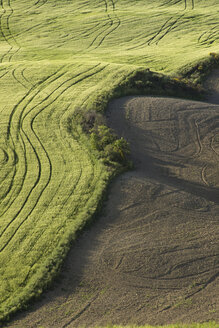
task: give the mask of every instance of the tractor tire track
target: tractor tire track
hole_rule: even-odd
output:
[[[6,12],[6,10],[4,8],[3,4],[3,0],[1,0],[0,3],[1,9],[2,7],[3,12],[0,16],[0,31],[4,40],[8,45],[11,48],[4,54],[3,54],[0,60],[1,64],[3,62],[4,56],[6,56],[7,53],[11,51],[10,50],[12,47],[10,43],[8,41],[8,39],[7,39],[3,30],[3,19]]]
[[[46,4],[48,0],[42,0],[42,2],[41,4],[41,0],[40,0],[36,2],[34,6],[38,9]]]
[[[27,84],[29,86],[33,87],[34,85],[25,77],[24,73],[26,69],[25,67],[21,72],[21,75],[23,79]]]
[[[197,144],[198,142],[199,149],[196,155],[197,156],[201,154],[203,148],[200,136],[199,127],[198,122],[197,124],[197,120],[196,119],[194,123],[195,125],[195,129],[197,140]]]
[[[102,0],[104,4],[105,10],[105,12],[107,16],[107,21],[109,22],[105,23],[105,26],[109,25],[111,25],[99,33],[97,35],[92,41],[88,47],[87,49],[90,49],[94,44],[97,39],[104,33],[113,25],[113,21],[111,17],[108,12],[108,5],[106,0]]]
[[[63,201],[63,205],[65,206],[69,200],[71,196],[75,193],[77,185],[79,185],[80,180],[82,176],[82,168],[80,165],[80,172],[78,175],[78,177],[75,183],[72,187],[67,198]],[[81,143],[79,137],[80,139],[79,133],[77,136],[76,133],[76,129],[74,129],[73,135],[75,140],[77,140],[77,142],[80,146],[82,150],[83,148],[86,153],[87,151],[87,149],[85,149],[83,144]],[[88,181],[87,180],[87,184],[90,184],[92,179],[93,179],[94,173],[92,172]],[[72,215],[75,215],[77,212],[79,206],[75,206]],[[73,151],[75,150],[72,147],[70,142],[68,141],[67,140],[69,148]],[[59,120],[59,126],[61,123],[61,117]],[[66,110],[61,116],[65,115]],[[65,145],[62,141],[63,147],[65,147]],[[63,135],[62,137],[64,138],[60,140],[63,140],[65,139]],[[92,169],[94,165],[94,163],[93,162],[92,165]],[[61,126],[60,127],[60,131],[62,131]],[[90,160],[92,161],[91,157]],[[67,109],[69,107],[68,105]],[[79,203],[81,202],[76,202]]]
[[[157,33],[148,40],[147,39],[147,43],[149,46],[151,42],[164,30],[166,26],[173,18],[174,17],[170,17],[160,28]]]
[[[65,172],[63,172],[63,178],[61,179],[60,180],[59,184],[50,201],[48,204],[50,204],[58,192],[60,188],[63,183],[63,179],[65,176]],[[40,254],[39,257],[35,259],[35,261],[31,263],[30,268],[32,268],[39,260],[41,256]],[[33,248],[35,244],[33,242],[31,247],[29,247],[29,254]],[[24,284],[28,281],[30,270],[25,279]],[[41,213],[42,216],[46,211],[48,209],[44,209]],[[80,172],[78,180],[79,180],[81,175],[82,169],[80,169]],[[64,111],[64,112],[67,111],[70,105],[68,105]],[[65,162],[63,154],[62,155],[63,163]],[[63,147],[65,147],[65,145],[62,141]],[[41,238],[43,236],[44,232],[41,235],[40,233]],[[64,115],[64,113],[61,114]],[[59,123],[60,125],[60,120]],[[76,181],[76,183],[75,186],[77,183]]]
[[[4,72],[0,77],[0,80],[2,78],[10,72],[8,71]]]
[[[200,35],[198,39],[198,43],[205,44],[213,44],[219,37],[219,33],[218,31],[219,25],[215,25],[217,26],[214,26],[210,29],[209,30],[204,32]]]
[[[172,3],[173,0],[170,0],[166,1],[162,4],[160,5],[161,7],[169,5],[174,5],[179,3],[183,0],[176,0]]]
[[[215,134],[211,139],[210,144],[211,150],[218,156],[219,156],[219,152],[218,152],[214,149],[213,145],[215,138]]]
[[[26,175],[27,171],[27,164],[26,151],[26,147],[22,136],[20,136],[21,141],[21,145],[23,152],[24,167],[24,171],[21,184],[20,185],[18,188],[17,194],[15,189],[13,191],[9,197],[9,199],[6,199],[6,198],[12,190],[13,186],[14,186],[14,182],[17,172],[17,164],[19,159],[18,155],[15,151],[13,148],[13,150],[15,159],[14,162],[14,172],[7,190],[5,192],[2,196],[1,198],[2,202],[2,207],[5,207],[5,209],[1,214],[0,212],[0,217],[2,217],[7,211],[11,205],[12,205],[20,191],[19,192],[19,188],[21,190],[23,186],[23,179]],[[8,172],[7,176],[4,178],[6,179],[11,172]],[[13,147],[15,147],[15,145],[13,142]],[[13,201],[12,199],[13,197]]]
[[[185,301],[189,299],[200,292],[207,287],[208,287],[209,284],[216,280],[219,275],[219,272],[218,272],[212,276],[209,280],[194,292],[188,295],[184,298]],[[168,310],[169,310],[174,307],[174,305],[170,305],[166,307],[159,312],[162,312]]]
[[[45,4],[47,4],[45,3],[49,0],[37,0],[34,4],[29,7],[26,12],[27,12],[34,8],[37,9],[41,7]]]
[[[112,27],[114,25],[117,25],[115,26],[102,37],[98,44],[95,48],[96,49],[100,47],[106,38],[110,35],[116,30],[118,29],[121,24],[121,22],[117,15],[114,16],[117,18],[117,23],[114,24],[114,20],[113,23]]]
[[[16,196],[18,196],[20,194],[21,190],[22,190],[26,175],[27,171],[25,169],[25,173],[23,177],[22,183],[20,184],[20,188]],[[13,185],[14,180],[16,175],[16,167],[15,165],[15,170],[12,181],[11,182],[10,187],[7,194],[10,192]],[[5,210],[1,215],[1,216],[6,213],[10,206],[14,203],[15,199],[14,199]],[[24,153],[26,159],[26,149],[25,144],[23,140],[21,133],[19,136],[21,137],[24,147]],[[15,146],[14,141],[12,136],[11,135],[11,140],[13,144],[15,150]],[[9,128],[10,130],[10,127],[11,123],[9,121]],[[9,135],[11,134],[9,130],[8,133]],[[18,138],[18,133],[17,135],[17,140]],[[12,120],[12,116],[10,119]],[[24,98],[22,99],[25,99],[25,95]],[[35,94],[34,98],[36,96]],[[38,94],[40,91],[37,93]],[[13,117],[13,112],[12,115]]]
[[[10,0],[1,0],[0,4],[2,8],[3,12],[3,13],[0,18],[1,31],[4,39],[5,41],[9,46],[10,47],[8,51],[4,54],[3,55],[0,61],[1,62],[6,61],[11,62],[13,56],[20,50],[20,46],[14,37],[11,31],[10,26],[10,20],[14,12],[13,7],[12,9]],[[8,57],[8,60],[4,59]],[[13,49],[16,48],[15,50]]]
[[[114,24],[114,22],[115,21],[111,18],[112,20],[112,30],[108,31],[102,38],[96,48],[100,47],[102,43],[103,43],[107,36],[108,36],[113,33],[116,29],[118,29],[121,24],[121,22],[118,16],[116,15],[115,11],[116,7],[115,9],[115,3],[111,0],[113,10],[113,14],[115,18],[118,21]],[[106,4],[106,11],[108,11],[107,0],[104,0]],[[113,28],[113,24],[114,25],[117,25],[115,26]],[[109,14],[108,15],[109,17]]]
[[[102,71],[107,66],[104,66],[97,71],[93,73],[91,73],[84,77],[78,79],[78,81],[74,82],[69,86],[68,86],[63,90],[61,92],[55,99],[40,110],[34,117],[31,121],[31,129],[36,138],[45,152],[48,160],[49,160],[49,164],[51,164],[51,162],[47,153],[44,146],[35,132],[33,128],[33,123],[36,117],[44,110],[53,103],[65,92],[74,85],[84,80],[84,79],[89,77]],[[5,228],[1,234],[0,236],[1,238],[3,234],[9,226],[13,223],[24,207],[28,200],[31,194],[38,184],[40,180],[41,172],[41,164],[40,159],[30,139],[26,133],[23,128],[23,122],[21,125],[21,129],[26,137],[34,152],[37,158],[38,163],[39,167],[39,171],[37,179],[34,184],[34,185],[28,195],[28,196],[20,209],[16,214],[14,218],[11,221]],[[43,193],[47,187],[51,179],[51,170],[50,173],[48,180],[46,184],[41,191],[36,200],[34,205],[28,215],[22,221],[18,226],[2,248],[1,247],[0,252],[2,252],[12,239],[21,226],[29,217],[32,213],[39,201]],[[61,84],[62,85],[63,85],[71,80],[75,78],[74,76],[73,78],[69,79]],[[23,120],[26,118],[33,109],[33,108],[24,116]],[[81,73],[76,76],[79,76],[85,73],[85,72]],[[60,86],[55,90],[52,92],[54,93]],[[87,71],[93,70],[93,66],[92,68]],[[51,93],[50,95],[45,98],[48,98],[51,96]],[[49,169],[52,169],[51,165]],[[35,106],[36,108],[39,104]]]
[[[81,178],[82,174],[82,169],[80,166],[80,172],[78,175],[77,181],[76,181],[69,194],[69,195],[63,203],[62,201],[63,206],[67,203],[71,196],[76,192],[76,188]],[[92,174],[91,174],[89,179],[86,183],[90,185],[91,181],[93,181],[94,173],[93,169],[94,165],[94,161],[93,163],[92,158],[91,156],[90,159],[93,165],[92,166]],[[87,150],[84,146],[83,143],[82,145],[79,139],[80,138],[79,134],[77,139],[76,135],[74,130],[74,139],[75,137],[78,143],[85,152],[87,152]],[[74,211],[70,214],[72,215],[76,215],[78,212],[78,210],[80,202],[81,196],[79,200],[77,200],[77,206],[74,206]],[[93,187],[91,191],[92,192],[92,196],[95,192],[95,185],[93,182]],[[74,151],[69,142],[69,147]],[[100,70],[100,71],[106,67],[107,65],[101,69]],[[61,181],[59,185],[58,189],[60,187],[61,183]],[[54,194],[52,198],[54,198],[55,194]],[[44,233],[40,235],[42,237]],[[65,113],[61,114],[64,115]],[[32,267],[34,264],[33,262]],[[68,105],[67,109],[69,107]],[[92,198],[92,197],[93,196],[89,197]],[[57,194],[57,189],[56,192]],[[71,206],[72,208],[72,203]],[[45,209],[44,212],[46,211]],[[64,144],[63,146],[65,146]]]
[[[15,167],[11,182],[7,190],[4,194],[1,199],[3,200],[2,204],[6,203],[6,204],[2,206],[6,209],[0,214],[0,218],[1,217],[7,212],[10,207],[14,203],[15,199],[20,193],[23,187],[23,186],[27,172],[27,152],[25,143],[22,134],[20,134],[19,137],[21,140],[24,162],[24,172],[23,174],[21,183],[19,184],[19,188],[13,200],[13,192],[12,194],[9,199],[10,200],[5,200],[6,196],[9,194],[12,189],[14,180],[17,172],[16,165],[18,161],[18,160],[14,163],[14,167]],[[26,88],[29,88],[25,85],[15,75],[15,72],[17,68],[16,68],[12,71],[12,75],[17,82]],[[25,67],[20,73],[23,80],[29,84],[30,84],[28,80],[24,77],[23,73],[25,69]],[[14,148],[10,148],[15,152],[15,144],[13,138],[11,140]],[[18,159],[18,155],[16,155],[17,159]]]
[[[40,87],[33,96],[32,95],[31,101],[43,90],[44,86],[42,86],[44,82],[45,83],[56,74],[60,71],[57,71],[34,86],[30,89],[18,103],[14,107],[10,115],[9,120],[7,131],[7,141],[12,143],[12,149],[15,154],[17,159],[18,159],[18,155],[16,154],[15,149],[16,148],[14,139],[11,133],[12,125],[13,118],[20,105],[22,105],[22,102],[26,100],[26,99],[38,86]],[[14,167],[15,167],[13,176],[6,196],[8,195],[11,190],[14,183],[15,178],[17,171],[17,166],[16,168],[17,160],[14,163]],[[24,181],[26,176],[25,174],[24,179],[20,185],[20,189],[17,195],[17,197],[20,193],[23,187]],[[8,207],[0,216],[0,217],[6,213],[8,209]],[[15,199],[10,203],[10,206],[14,203]],[[20,135],[21,139],[23,140],[22,136]],[[18,138],[18,133],[17,135],[17,140]],[[22,115],[22,114],[23,113],[19,114]],[[25,148],[25,143],[24,146]]]
[[[99,294],[98,294],[92,298],[92,300],[87,303],[82,309],[83,310],[81,310],[72,318],[67,323],[62,326],[62,328],[66,328],[70,326],[69,325],[77,319],[81,317],[81,316],[92,304],[99,296]]]
[[[38,24],[37,24],[29,28],[24,30],[24,31],[16,33],[13,35],[16,37],[23,35],[25,33],[29,32],[34,29],[38,28],[38,27],[43,25],[40,23]]]
[[[140,44],[136,46],[130,48],[127,50],[140,49],[147,45],[149,46],[152,44],[156,44],[157,46],[159,42],[167,35],[172,31],[177,28],[185,22],[182,21],[181,23],[180,20],[186,15],[184,14],[183,14],[173,21],[174,17],[171,17],[164,22],[164,23],[157,32],[148,39]]]
[[[69,199],[73,192],[74,194],[76,187],[79,182],[81,178],[82,172],[82,168],[80,165],[80,171],[78,175],[78,177],[73,187],[71,193],[70,191],[70,196],[67,198]],[[63,179],[61,179],[59,184],[58,187],[50,200],[49,204],[51,203],[63,183]],[[65,113],[68,109],[70,105],[68,105],[64,111],[61,115],[61,116],[59,120],[59,126],[61,123],[61,117],[66,114]],[[35,261],[31,263],[31,268],[33,267],[35,263],[37,263],[41,256],[40,254],[39,258],[35,259]],[[74,213],[73,211],[72,215],[76,213],[77,211],[78,206],[74,208]],[[29,247],[29,253],[33,247],[34,249],[34,244],[32,244],[32,247]],[[69,146],[74,152],[74,150],[71,146],[70,142],[68,141]],[[68,178],[65,176],[65,172],[63,172],[63,178],[64,176],[66,180]],[[46,213],[46,209],[45,208],[41,214],[42,215],[43,215],[45,211]],[[62,142],[63,147],[66,147],[66,144]],[[46,231],[39,235],[42,237]],[[28,274],[25,280],[26,282],[28,279]],[[62,154],[63,162],[64,164],[64,160],[65,161],[63,156]],[[61,127],[60,130],[61,132]],[[67,202],[66,200],[65,203]],[[58,231],[57,232],[58,234]]]
[[[87,38],[93,35],[94,33],[99,32],[92,41],[88,47],[88,49],[92,46],[101,34],[105,32],[104,31],[108,30],[109,27],[108,26],[105,30],[105,26],[111,25],[111,21],[109,19],[107,22],[101,25],[101,23],[96,24],[101,26],[98,28],[93,31],[91,31],[95,28],[89,29],[89,32],[84,32],[83,37]],[[78,34],[78,36],[74,36],[68,39],[63,43],[66,43],[70,41],[68,40],[78,40],[79,36],[80,38],[82,34]]]
[[[77,185],[79,185],[80,180],[82,176],[82,170],[80,167],[80,173],[76,182],[69,193],[68,197],[62,202],[63,206],[64,207],[70,199],[73,194],[75,193]],[[82,144],[80,140],[80,136],[77,132],[76,127],[73,132],[73,136],[74,138],[80,146],[80,148],[84,150],[85,153],[87,153],[87,150],[85,146],[84,148],[83,142]],[[94,160],[93,162],[92,157],[89,156],[89,160],[92,162],[91,168],[92,166],[92,175],[91,173],[89,179],[87,182],[88,185],[90,185],[93,180],[94,176],[94,172],[93,170],[94,164]],[[77,214],[80,202],[81,201],[77,201],[78,206],[74,206],[74,210],[72,213],[72,215],[76,215]],[[95,184],[93,184],[92,193],[96,192],[95,191]],[[101,68],[98,72],[100,72],[108,66],[107,64],[105,67]],[[68,143],[70,148],[71,148],[73,152],[74,150],[71,145],[69,141]],[[86,101],[86,100],[87,99],[83,100]],[[60,131],[62,130],[61,128]]]
[[[17,82],[23,87],[26,89],[28,89],[28,86],[24,83],[16,76],[16,71],[17,73],[18,68],[16,68],[12,70],[12,75],[16,82]],[[21,76],[22,78],[22,75]]]
[[[12,58],[15,54],[17,54],[20,49],[20,46],[12,33],[10,27],[9,21],[11,18],[14,12],[14,11],[11,5],[11,0],[8,0],[8,5],[10,13],[9,14],[7,18],[7,28],[10,34],[12,40],[13,38],[14,42],[14,47],[17,47],[17,49],[11,54],[9,58],[9,62],[11,62]]]
[[[195,150],[193,154],[189,155],[188,156],[188,161],[197,157],[201,154],[202,150],[202,145],[200,137],[199,128],[197,121],[192,115],[189,115],[189,111],[188,110],[184,110],[177,113],[178,122],[185,126],[186,125],[188,126],[189,136],[193,140],[194,140]],[[181,149],[182,147],[180,140],[184,138],[183,134],[181,133],[182,134],[179,138],[179,144],[178,149],[180,145]],[[196,146],[197,144],[198,146],[198,147]]]
[[[196,0],[191,0],[191,5],[192,11],[195,7],[195,2],[194,1]],[[187,9],[188,5],[187,1],[189,0],[184,0],[185,7],[185,11]]]
[[[103,43],[106,38],[116,30],[118,29],[121,24],[121,22],[120,18],[116,15],[115,10],[115,4],[112,0],[111,2],[112,8],[112,14],[110,14],[109,10],[109,6],[107,0],[102,0],[104,4],[105,8],[105,13],[106,13],[109,26],[98,34],[92,41],[88,47],[87,50],[91,48],[96,49],[98,49]],[[96,42],[97,44],[94,43]]]
[[[169,33],[180,26],[180,24],[177,25],[178,22],[183,18],[185,14],[180,15],[177,19],[172,22],[169,21],[174,18],[172,17],[166,21],[164,25],[161,28],[156,35],[147,41],[147,43],[150,47],[151,44],[153,44],[153,40],[157,46],[159,42]],[[164,33],[161,36],[161,34],[163,31]],[[158,36],[158,39],[155,41],[155,40]],[[168,24],[167,26],[165,25]]]
[[[15,174],[15,168],[13,174],[13,175],[11,179],[11,183],[10,181],[7,191],[2,195],[0,199],[2,200],[2,205],[3,203],[3,201],[6,196],[11,189],[13,185],[13,182],[12,182],[14,178]],[[11,150],[14,156],[13,157],[12,166],[15,166],[17,162],[17,155],[15,151],[10,147]],[[4,177],[1,178],[1,183],[3,183],[5,179],[7,179],[10,174],[11,174],[11,170],[9,170]],[[9,155],[8,158],[9,160]],[[0,216],[1,218],[1,214]]]
[[[208,166],[207,164],[204,166],[203,167],[201,170],[201,176],[202,180],[204,183],[205,184],[209,187],[210,186],[206,179],[206,175],[205,172]]]

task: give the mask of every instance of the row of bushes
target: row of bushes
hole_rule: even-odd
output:
[[[181,77],[180,75],[176,77],[172,77],[158,73],[152,72],[148,69],[134,71],[133,75],[129,77],[120,84],[115,90],[115,96],[118,97],[126,95],[138,95],[136,94],[145,95],[170,96],[191,99],[199,99],[203,98],[203,88],[199,85],[195,84],[187,78],[187,80]]]

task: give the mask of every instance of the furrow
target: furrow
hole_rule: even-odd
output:
[[[200,154],[201,154],[203,146],[202,148],[202,145],[200,135],[199,128],[199,126],[196,119],[194,123],[195,125],[195,130],[198,144],[199,148],[198,153],[197,152],[196,156]]]
[[[99,294],[96,295],[96,296],[92,298],[92,300],[87,303],[79,313],[78,313],[70,320],[65,324],[61,327],[63,328],[65,328],[69,327],[69,325],[77,319],[91,306],[94,301],[98,298]]]
[[[168,269],[165,273],[161,275],[155,276],[152,278],[149,279],[159,279],[164,277],[165,276],[169,275],[174,271],[178,269],[182,268],[186,265],[194,263],[198,261],[206,260],[206,259],[218,257],[218,254],[212,254],[214,255],[204,256],[200,257],[189,260],[188,261],[177,264]],[[198,274],[202,274],[210,271],[209,268],[207,270],[199,271]],[[185,276],[181,276],[178,278],[190,277],[190,275],[183,275]],[[196,275],[197,275],[197,273],[193,274]]]
[[[216,272],[212,277],[208,279],[206,283],[202,284],[200,288],[192,293],[186,296],[185,299],[186,300],[197,294],[202,291],[206,288],[213,282],[218,278],[219,274],[219,272]]]
[[[215,137],[214,135],[211,139],[210,143],[210,147],[213,152],[218,156],[219,156],[219,152],[218,152],[214,149],[213,145],[215,138]]]
[[[201,176],[202,180],[204,183],[205,184],[209,187],[209,183],[207,182],[205,172],[207,168],[207,163],[206,165],[202,167],[201,172]]]

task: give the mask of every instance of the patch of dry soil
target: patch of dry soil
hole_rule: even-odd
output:
[[[218,259],[219,247],[218,241],[219,193],[219,105],[178,99],[147,97],[129,97],[112,101],[109,106],[108,115],[109,124],[130,142],[132,158],[136,169],[117,178],[111,186],[108,200],[101,217],[89,231],[85,231],[70,252],[63,269],[63,279],[53,290],[45,293],[44,298],[25,313],[19,315],[8,327],[54,327],[58,328],[101,325],[108,323],[121,324],[164,324],[178,322],[201,322],[211,320],[219,320],[219,263]],[[219,98],[214,91],[214,103],[219,102]],[[219,71],[213,78],[219,77]],[[219,88],[217,83],[217,91],[219,95]]]

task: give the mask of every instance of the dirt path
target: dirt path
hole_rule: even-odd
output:
[[[62,280],[53,290],[46,293],[41,301],[32,306],[31,310],[19,315],[8,327],[55,327],[59,328],[84,326],[103,325],[107,323],[161,324],[179,322],[201,322],[211,320],[219,320],[219,256],[218,233],[219,197],[219,105],[168,98],[142,97],[128,97],[111,102],[108,112],[109,124],[130,142],[135,170],[122,175],[111,185],[109,196],[100,219],[92,227],[89,231],[85,231],[70,252],[64,267]],[[215,90],[211,100],[219,104],[219,82],[214,82]],[[219,71],[214,74],[214,81],[219,79]]]

